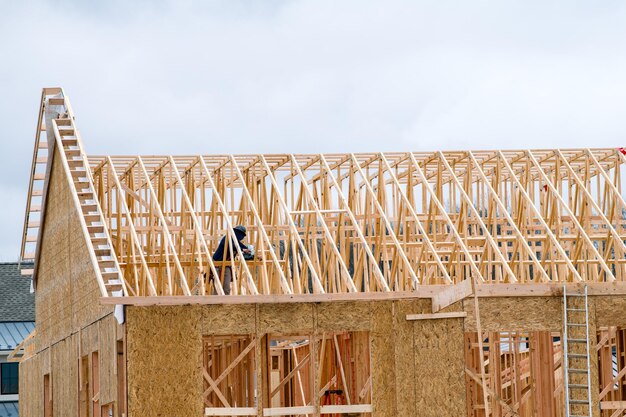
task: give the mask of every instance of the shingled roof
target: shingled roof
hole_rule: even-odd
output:
[[[0,263],[0,322],[26,322],[35,320],[34,294],[30,293],[30,278],[26,276],[21,276],[18,263],[12,262],[10,263]]]

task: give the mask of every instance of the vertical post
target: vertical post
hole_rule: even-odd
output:
[[[592,403],[591,380],[590,353],[590,345],[589,341],[590,339],[589,328],[588,305],[588,287],[585,283],[584,290],[585,314],[585,323],[586,345],[586,354],[587,372],[588,408],[589,416],[592,416]]]
[[[570,404],[569,403],[570,398],[569,395],[569,371],[568,348],[567,342],[568,336],[568,327],[567,298],[567,285],[565,282],[563,285],[563,324],[564,328],[562,340],[563,349],[564,377],[565,414],[566,417],[569,417]]]

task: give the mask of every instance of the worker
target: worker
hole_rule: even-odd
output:
[[[227,234],[221,239],[219,244],[213,255],[213,260],[217,262],[229,261],[231,258],[231,254],[236,253],[235,245],[239,246],[245,258],[247,258],[251,253],[250,249],[243,242],[247,232],[245,226],[239,225],[233,228],[236,239],[237,240],[231,239],[229,244],[228,251],[225,251]],[[232,271],[230,266],[222,265],[217,268],[218,277],[222,278],[222,286],[226,295],[230,295],[232,276]]]

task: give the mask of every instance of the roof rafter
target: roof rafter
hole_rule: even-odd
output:
[[[130,296],[202,296],[331,295],[335,293],[395,292],[418,291],[418,287],[458,283],[473,277],[480,284],[521,284],[626,281],[626,205],[621,184],[626,157],[617,149],[572,149],[320,154],[140,156],[85,156],[70,104],[62,89],[47,89],[42,93],[21,255],[23,261],[35,260],[35,276],[44,218],[46,188],[38,185],[48,181],[54,146],[58,146],[65,173],[74,186],[70,187],[102,293],[107,297],[119,290]],[[238,245],[232,245],[236,223],[248,227],[247,241],[256,245],[257,258],[246,260]],[[235,257],[215,262],[212,255],[223,236]],[[232,291],[226,291],[223,279],[228,268],[233,276]]]

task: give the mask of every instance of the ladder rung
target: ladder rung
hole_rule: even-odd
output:
[[[570,343],[586,343],[586,339],[579,339],[575,338],[569,339],[568,337],[567,342]]]
[[[587,404],[590,402],[587,400],[577,400],[571,399],[569,400],[570,404]]]
[[[573,323],[567,323],[567,326],[578,327],[585,327],[586,325],[587,324]]]
[[[584,369],[573,369],[571,368],[567,371],[573,373],[578,373],[587,374],[588,371]]]
[[[582,389],[587,389],[588,387],[588,385],[584,384],[569,384],[568,386],[569,388]]]
[[[568,353],[567,355],[568,357],[577,358],[585,358],[588,356],[584,354]]]
[[[52,105],[64,105],[64,98],[49,98],[49,104]]]
[[[584,309],[574,308],[567,308],[567,311],[579,312],[583,312],[587,310]]]

